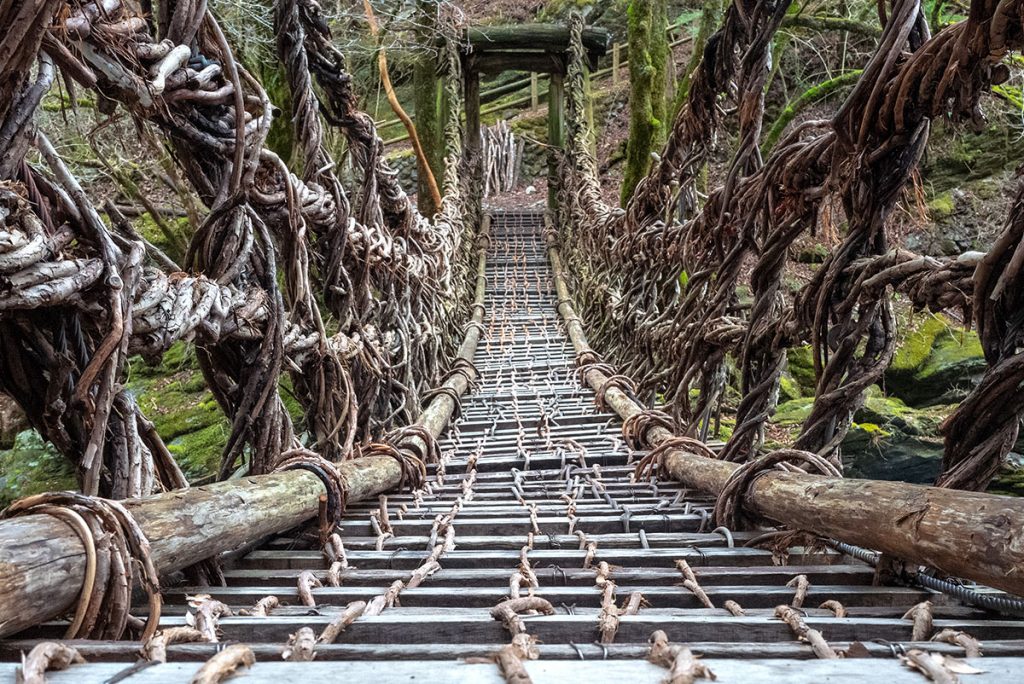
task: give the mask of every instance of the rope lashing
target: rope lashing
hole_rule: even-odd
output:
[[[410,425],[393,430],[384,437],[385,441],[397,445],[401,449],[409,451],[424,464],[441,462],[441,453],[440,446],[433,434],[426,428],[420,425]]]
[[[418,425],[411,425],[394,430],[385,435],[382,441],[368,444],[361,448],[360,456],[388,456],[393,458],[399,463],[401,474],[396,491],[401,491],[407,484],[411,490],[422,486],[426,479],[426,462],[435,463],[440,461],[440,448],[435,438],[425,427]]]
[[[647,435],[652,428],[660,427],[670,432],[677,432],[677,423],[674,418],[664,411],[653,409],[648,409],[630,416],[623,422],[622,429],[623,438],[631,449],[640,450],[651,447]]]
[[[653,476],[658,471],[663,469],[664,459],[667,454],[675,450],[682,450],[713,459],[717,458],[716,454],[703,442],[695,438],[683,436],[675,436],[665,440],[643,457],[637,464],[634,472],[637,480]]]
[[[442,378],[441,383],[444,384],[456,376],[460,375],[465,378],[467,385],[470,390],[475,389],[476,385],[476,378],[480,377],[480,372],[474,363],[470,360],[461,357],[457,357]]]
[[[759,477],[772,470],[795,472],[808,472],[802,467],[808,467],[813,471],[829,477],[842,477],[836,466],[814,453],[793,449],[779,449],[743,464],[732,473],[719,494],[714,507],[715,524],[734,530],[745,529],[755,522],[743,514],[743,499],[750,488]]]
[[[576,370],[577,376],[581,385],[585,385],[587,374],[591,371],[595,370],[607,376],[615,376],[615,370],[611,365],[600,361],[595,361],[584,364],[579,364]]]
[[[462,411],[460,395],[457,390],[449,386],[443,384],[435,388],[424,392],[421,394],[421,400],[424,406],[435,398],[443,395],[451,399],[453,406],[453,417],[456,421],[461,417]]]
[[[599,353],[591,349],[586,349],[577,353],[575,357],[575,362],[578,367],[582,367],[594,364],[603,363],[603,359]]]
[[[304,470],[317,476],[324,485],[327,496],[327,517],[333,523],[339,521],[344,512],[347,498],[343,479],[336,465],[315,452],[305,449],[294,449],[282,453],[281,461],[275,467],[273,472],[281,472],[291,470]]]
[[[616,388],[634,399],[636,391],[632,379],[625,375],[619,374],[615,374],[607,378],[595,392],[595,402],[600,409],[607,410],[608,408],[605,398],[606,394],[611,388]]]
[[[72,492],[51,492],[30,496],[14,502],[0,514],[2,519],[39,514],[48,515],[68,524],[79,537],[86,552],[86,571],[75,612],[64,638],[120,639],[129,623],[132,590],[137,576],[148,597],[149,611],[141,637],[143,643],[153,636],[159,625],[162,603],[158,573],[151,559],[149,541],[129,511],[119,502]]]

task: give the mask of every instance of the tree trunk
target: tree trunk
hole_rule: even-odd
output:
[[[667,34],[667,13],[666,0],[631,0],[628,11],[629,70],[630,76],[630,127],[621,197],[623,206],[629,200],[637,183],[646,175],[651,163],[651,153],[664,142],[667,122],[666,85],[666,65],[669,52]]]
[[[437,0],[417,0],[418,22],[417,41],[424,48],[414,64],[414,109],[417,129],[423,153],[423,158],[417,157],[418,167],[417,203],[420,213],[429,217],[433,216],[440,210],[440,206],[435,206],[423,164],[427,164],[435,179],[444,177],[444,152],[442,138],[442,94],[441,82],[437,75],[437,60],[434,53],[427,48],[436,32]]]

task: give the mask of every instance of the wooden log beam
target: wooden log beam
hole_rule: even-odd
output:
[[[1024,596],[1024,499],[902,483],[770,471],[757,479],[744,500],[746,509],[794,529],[804,530],[851,544],[865,547],[917,564],[934,567],[942,572]],[[663,464],[669,476],[691,488],[718,495],[738,464],[709,458],[675,448],[666,455]],[[555,237],[549,237],[549,256],[554,272],[561,313],[576,352],[591,351],[582,325],[572,306]],[[623,420],[645,409],[614,386],[605,393],[605,400]],[[648,443],[655,446],[674,436],[667,430],[656,426],[646,433]],[[609,377],[593,368],[586,373],[587,383],[597,391]]]
[[[161,574],[173,572],[202,559],[232,550],[265,536],[294,527],[317,514],[319,496],[325,492],[321,480],[308,471],[297,470],[227,481],[125,502],[150,542],[152,559]],[[68,524],[50,515],[31,515],[0,522],[0,638],[66,613],[77,600],[85,570],[86,552],[79,537]],[[396,487],[401,477],[398,461],[389,457],[371,457],[344,462],[339,467],[352,501],[372,497]]]
[[[150,542],[152,561],[161,574],[172,573],[200,560],[241,548],[264,537],[290,529],[319,514],[319,497],[326,492],[320,479],[308,471],[295,470],[272,474],[246,477],[124,502]],[[86,567],[86,550],[72,526],[51,515],[32,515],[0,521],[0,638],[67,613],[77,601]],[[343,462],[338,466],[350,503],[368,499],[396,488],[402,475],[398,462],[389,456],[373,456]],[[417,421],[437,437],[445,429],[455,408],[453,398],[442,393],[430,402]],[[480,325],[483,315],[488,216],[485,220],[480,239],[477,278],[472,320]],[[483,327],[470,324],[458,355],[472,361]],[[469,388],[469,379],[458,373],[445,383],[460,395]]]
[[[468,45],[467,52],[474,52],[496,50],[567,50],[569,46],[570,34],[567,26],[550,24],[523,24],[519,25],[503,25],[466,28],[464,44]],[[597,57],[604,56],[611,44],[611,35],[606,29],[591,27],[583,29],[582,39],[584,48]]]
[[[527,51],[504,51],[486,52],[475,55],[474,65],[476,70],[483,74],[500,74],[506,70],[565,75],[566,63],[564,53],[555,53],[544,51]]]

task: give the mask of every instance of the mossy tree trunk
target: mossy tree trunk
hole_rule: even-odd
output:
[[[444,173],[444,151],[442,141],[443,102],[441,80],[437,76],[437,66],[436,55],[432,50],[424,49],[414,64],[414,108],[417,128],[425,159],[436,179],[442,178]],[[435,43],[438,0],[417,0],[418,29],[417,41],[420,46],[431,46]],[[423,168],[424,160],[417,158],[418,178],[417,195],[419,212],[426,216],[432,216],[441,208],[435,205]]]
[[[667,32],[667,0],[630,0],[628,8],[628,26],[630,89],[630,127],[621,199],[624,205],[632,195],[635,186],[648,171],[651,161],[651,153],[664,142],[667,120],[666,85],[666,67],[669,51]]]
[[[697,33],[694,38],[690,57],[678,82],[671,111],[673,118],[682,106],[686,99],[693,74],[702,61],[704,51],[710,37],[716,29],[724,11],[723,0],[705,0],[703,6]]]

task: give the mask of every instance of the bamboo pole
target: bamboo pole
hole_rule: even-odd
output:
[[[964,578],[1022,596],[1024,591],[1024,499],[903,483],[769,471],[755,480],[744,501],[746,509],[789,527],[875,550],[912,563],[933,567],[951,576]],[[670,477],[692,488],[717,495],[739,464],[707,458],[678,448],[668,452],[662,464]],[[548,237],[548,252],[555,276],[560,311],[576,353],[591,351],[581,323],[571,305],[556,237]],[[623,420],[645,409],[614,386],[605,392],[605,400]],[[653,447],[673,437],[670,431],[656,426],[646,433],[647,442]],[[609,378],[597,369],[586,371],[586,382],[597,391]]]
[[[318,514],[320,497],[326,492],[320,479],[306,470],[295,470],[240,478],[124,502],[150,543],[152,561],[162,576],[201,560],[238,549],[269,535],[298,526]],[[41,514],[0,520],[0,638],[67,613],[77,601],[86,567],[86,550],[72,526],[57,517]],[[374,456],[345,461],[337,465],[350,503],[368,499],[393,489],[401,479],[399,463],[389,456]],[[476,286],[472,319],[457,355],[471,361],[481,335],[484,310],[486,251],[490,216],[485,216],[480,234]],[[438,438],[446,427],[456,406],[452,397],[439,393],[416,420]],[[456,373],[445,383],[461,396],[469,387],[470,379]]]

